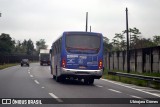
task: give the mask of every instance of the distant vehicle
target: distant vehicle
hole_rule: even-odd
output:
[[[103,37],[101,33],[81,32],[64,32],[61,37],[52,44],[51,53],[51,73],[56,81],[62,81],[66,79],[71,79],[69,78],[81,80],[84,79],[84,83],[87,84],[92,84],[94,83],[94,79],[100,79],[102,75],[103,69]]]
[[[26,65],[29,67],[29,60],[27,59],[22,59],[21,62],[21,66]]]
[[[40,60],[40,64],[41,66],[45,64],[50,65],[50,57],[49,50],[47,49],[40,49],[39,60]]]

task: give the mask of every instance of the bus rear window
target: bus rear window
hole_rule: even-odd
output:
[[[100,36],[96,35],[98,36],[94,35],[67,35],[66,38],[66,48],[68,52],[75,53],[90,53],[88,54],[94,53],[98,53],[98,52],[100,48],[100,40],[101,42]]]

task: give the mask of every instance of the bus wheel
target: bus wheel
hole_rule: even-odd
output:
[[[94,78],[90,78],[89,80],[89,84],[93,84],[94,82]]]
[[[84,84],[88,85],[89,84],[89,80],[88,79],[84,79]]]
[[[59,82],[61,81],[61,78],[57,76],[56,77],[56,81]]]
[[[53,79],[56,79],[56,77],[57,76],[53,75]]]
[[[84,79],[84,84],[88,85],[92,85],[94,82],[94,78],[90,78],[88,79]]]

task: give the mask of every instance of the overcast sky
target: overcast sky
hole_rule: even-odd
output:
[[[63,31],[85,31],[85,24],[86,12],[90,13],[89,14],[88,18],[88,25],[92,27],[92,32],[100,32],[111,40],[115,35],[115,33],[120,33],[126,28],[125,23],[125,8],[128,7],[129,13],[129,27],[131,28],[135,27],[139,29],[143,37],[147,38],[151,38],[155,35],[160,35],[160,0],[0,0],[0,12],[2,15],[0,18],[0,33],[5,33],[10,34],[10,36],[16,40],[22,40],[31,38],[34,42],[40,39],[45,39],[50,48],[53,41],[54,41],[61,35]]]

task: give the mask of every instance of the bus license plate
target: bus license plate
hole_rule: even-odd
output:
[[[79,66],[80,69],[85,69],[87,67],[83,66]]]

